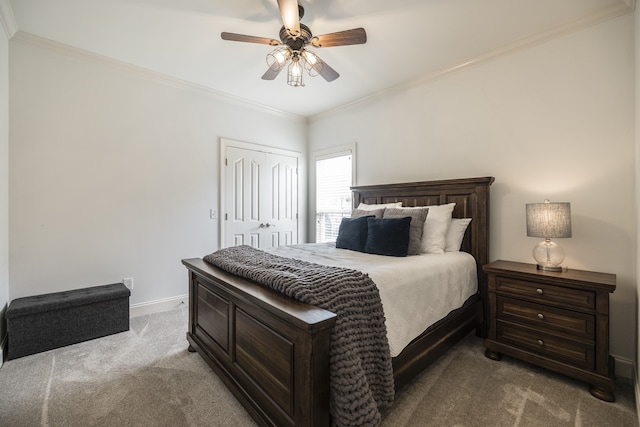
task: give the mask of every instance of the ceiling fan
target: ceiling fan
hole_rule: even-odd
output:
[[[264,44],[277,47],[266,58],[269,67],[261,78],[265,80],[274,80],[290,60],[286,82],[292,86],[304,86],[303,79],[303,71],[306,70],[311,77],[321,75],[328,83],[340,77],[338,73],[315,54],[308,49],[309,45],[316,48],[363,44],[368,40],[364,28],[359,28],[315,36],[307,26],[299,22],[304,15],[304,8],[294,0],[277,0],[283,23],[279,35],[280,40],[269,38],[222,32],[220,37],[224,40]]]

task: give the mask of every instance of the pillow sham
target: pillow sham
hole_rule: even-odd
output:
[[[465,218],[461,219],[457,218],[452,218],[446,235],[445,242],[445,252],[451,252],[460,251],[462,241],[464,237],[466,229],[471,221],[471,218]]]
[[[336,239],[336,248],[347,249],[362,252],[364,252],[367,240],[368,228],[367,220],[370,218],[375,218],[372,216],[362,216],[364,217],[352,218],[342,218],[339,228],[338,235]]]
[[[386,208],[384,211],[383,218],[398,218],[411,217],[409,236],[408,255],[417,255],[421,253],[421,243],[426,220],[428,216],[429,208],[427,207],[417,207],[413,208]]]
[[[371,210],[388,208],[395,207],[400,207],[402,206],[402,202],[391,202],[393,203],[379,204],[370,204],[360,203],[356,209],[363,210]]]
[[[352,212],[351,217],[354,218],[365,216],[372,216],[372,215],[379,219],[382,218],[385,210],[385,208],[380,208],[382,209],[374,209],[368,210],[356,209]]]
[[[422,238],[421,247],[422,253],[444,254],[446,243],[446,235],[451,219],[455,203],[440,205],[428,205],[429,213],[426,219]]]
[[[411,217],[379,219],[367,217],[367,222],[368,230],[365,248],[365,253],[401,257],[407,256],[407,252],[409,244],[409,234],[411,221]]]

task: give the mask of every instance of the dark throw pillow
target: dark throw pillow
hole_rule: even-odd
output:
[[[362,216],[364,217],[350,218],[343,218],[340,225],[338,235],[336,241],[336,248],[346,249],[363,252],[367,241],[368,228],[367,219],[375,217],[371,216]]]
[[[368,229],[365,250],[366,253],[402,257],[407,256],[408,252],[411,217],[406,217],[402,218],[394,218],[384,219],[368,218],[367,223]]]
[[[414,208],[387,208],[384,212],[383,218],[403,218],[408,216],[412,218],[410,227],[409,240],[408,255],[417,255],[421,253],[421,245],[425,221],[429,211],[429,207],[418,207]]]

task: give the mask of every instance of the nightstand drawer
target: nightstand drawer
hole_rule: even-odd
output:
[[[543,283],[537,283],[522,281],[515,279],[503,277],[496,277],[496,290],[498,293],[526,299],[530,301],[546,304],[552,304],[565,307],[569,307],[575,310],[582,308],[590,311],[595,310],[596,297],[595,292],[562,287]]]
[[[510,298],[498,296],[496,300],[497,306],[496,315],[498,319],[508,321],[512,323],[529,325],[539,330],[549,330],[567,334],[574,337],[591,340],[595,339],[595,316],[589,314],[562,309]]]
[[[555,360],[559,360],[567,362],[580,367],[591,369],[595,369],[595,350],[593,345],[569,340],[530,328],[502,321],[497,321],[497,328],[498,341],[542,355],[547,356]]]

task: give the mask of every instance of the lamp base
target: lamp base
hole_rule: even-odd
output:
[[[565,257],[564,251],[556,242],[546,239],[533,248],[532,254],[537,263],[537,269],[545,271],[561,272],[562,270],[561,264]]]
[[[536,266],[538,270],[556,272],[561,272],[563,271],[563,267],[559,266],[545,266],[538,264]]]

